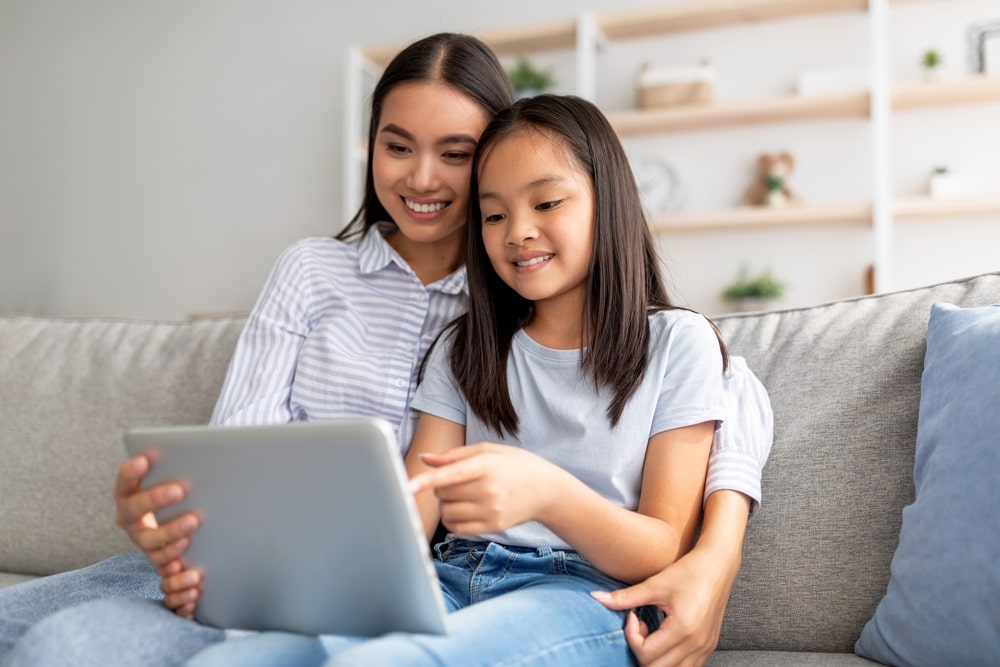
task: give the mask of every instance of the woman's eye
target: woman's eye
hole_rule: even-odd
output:
[[[444,157],[449,160],[457,161],[461,161],[469,159],[470,155],[468,152],[455,151],[444,153]]]
[[[387,144],[387,150],[391,153],[395,153],[402,154],[407,152],[409,150],[406,146],[398,144]]]
[[[499,214],[484,215],[484,224],[495,224],[501,222],[505,218],[505,214]]]
[[[552,209],[558,206],[563,200],[553,200],[539,204],[536,208],[543,211]]]

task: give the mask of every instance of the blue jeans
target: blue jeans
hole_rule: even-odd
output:
[[[494,543],[452,540],[436,547],[438,556],[435,563],[449,612],[448,633],[444,636],[396,633],[373,639],[328,636],[312,637],[282,633],[264,633],[211,646],[184,664],[188,667],[206,667],[231,665],[274,666],[323,665],[327,667],[386,665],[540,666],[635,665],[623,634],[625,613],[608,610],[589,596],[590,591],[620,589],[623,584],[600,573],[575,552],[502,546]],[[643,609],[640,616],[655,629],[657,621],[652,610]]]
[[[143,554],[133,553],[113,557],[90,567],[37,579],[0,590],[0,664],[4,667],[57,667],[61,665],[107,667],[118,665],[173,665],[225,636],[222,631],[179,618],[162,605],[158,574]]]

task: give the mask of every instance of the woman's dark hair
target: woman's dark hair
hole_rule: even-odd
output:
[[[335,238],[346,241],[364,235],[371,226],[379,222],[392,220],[376,196],[373,177],[373,158],[382,110],[386,96],[398,84],[417,81],[439,81],[452,85],[477,102],[490,118],[513,101],[513,93],[505,71],[490,48],[480,40],[469,35],[450,33],[438,33],[413,42],[397,54],[388,65],[376,85],[371,97],[371,118],[369,127],[364,199],[360,208],[350,222]]]
[[[593,104],[575,96],[544,95],[521,100],[495,116],[483,132],[473,158],[467,257],[470,304],[467,314],[456,320],[450,363],[454,375],[477,417],[500,434],[518,432],[518,417],[511,402],[507,382],[507,360],[513,335],[530,320],[534,306],[498,277],[484,248],[478,192],[481,167],[495,145],[519,132],[537,132],[560,144],[562,149],[590,177],[594,191],[594,235],[585,302],[581,345],[587,346],[581,360],[581,371],[592,378],[597,388],[608,387],[614,392],[606,413],[612,426],[617,425],[627,402],[643,380],[648,361],[649,328],[648,315],[652,310],[673,309],[662,278],[658,257],[643,210],[631,167],[613,128]],[[725,345],[719,336],[724,365],[729,362]]]

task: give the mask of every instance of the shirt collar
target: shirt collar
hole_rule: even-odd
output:
[[[359,270],[362,275],[372,274],[387,268],[390,264],[394,264],[415,277],[411,268],[408,264],[387,241],[385,236],[397,228],[391,223],[378,223],[371,226],[359,242]],[[464,265],[447,276],[427,286],[428,290],[451,294],[468,293],[468,289],[466,269]]]

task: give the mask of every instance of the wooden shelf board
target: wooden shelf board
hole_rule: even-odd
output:
[[[657,232],[680,232],[720,230],[756,229],[786,226],[814,227],[839,225],[858,226],[870,226],[872,219],[871,207],[866,205],[820,207],[790,206],[785,208],[741,207],[726,210],[696,213],[683,213],[654,216],[649,219],[650,226]],[[900,221],[926,218],[963,217],[981,215],[1000,215],[1000,195],[981,194],[942,199],[932,199],[928,197],[898,199],[893,204],[893,217]]]
[[[1000,215],[1000,194],[994,195],[987,195],[968,195],[951,198],[934,199],[927,197],[897,200],[893,207],[893,215],[898,220],[910,220],[926,218],[985,215]]]
[[[608,118],[615,129],[621,135],[661,132],[746,124],[755,124],[817,118],[867,117],[869,110],[869,96],[867,91],[843,94],[807,96],[790,96],[757,101],[715,105],[695,106],[679,106],[659,109],[618,111],[609,113]]]
[[[676,32],[694,30],[813,14],[847,11],[867,11],[867,0],[707,0],[661,7],[608,13],[597,17],[598,26],[609,40],[620,40]]]
[[[577,25],[575,19],[514,28],[503,28],[473,33],[493,49],[498,56],[514,55],[530,52],[573,48],[576,43]],[[367,48],[362,51],[365,58],[381,67],[385,67],[406,44],[393,44],[377,47]]]
[[[898,110],[962,104],[986,103],[1000,101],[1000,77],[979,75],[957,80],[945,80],[894,86],[892,93],[892,107]]]
[[[789,206],[785,208],[741,207],[729,210],[701,213],[684,213],[653,217],[649,220],[651,226],[655,232],[675,232],[717,230],[755,229],[784,226],[819,226],[838,225],[869,226],[871,222],[871,208],[865,204],[854,206],[804,207]]]

